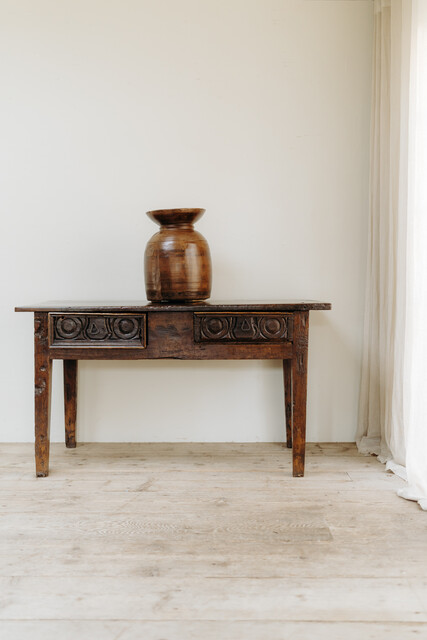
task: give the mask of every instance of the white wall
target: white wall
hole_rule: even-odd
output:
[[[209,0],[1,0],[0,87],[2,294],[0,440],[29,441],[33,438],[32,314],[13,314],[13,306],[51,299],[145,299],[142,258],[147,239],[157,230],[144,214],[147,209],[188,206],[206,207],[207,211],[197,227],[209,241],[213,258],[214,299],[272,299],[307,298],[333,302],[333,312],[312,312],[309,364],[308,440],[317,441],[352,441],[355,436],[359,379],[367,226],[368,157],[372,1]],[[281,364],[277,362],[84,362],[80,363],[79,441],[278,441],[284,438]],[[60,363],[55,363],[51,439],[63,440],[63,419]]]

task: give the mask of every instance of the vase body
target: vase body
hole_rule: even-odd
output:
[[[212,274],[210,252],[206,239],[194,229],[193,223],[203,215],[205,209],[171,209],[146,212],[148,216],[154,221],[160,225],[160,230],[147,243],[144,260],[146,292],[148,300],[157,302],[192,301],[204,300],[210,297]]]

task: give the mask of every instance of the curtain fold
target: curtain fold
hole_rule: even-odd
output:
[[[387,462],[387,468],[408,480],[409,485],[399,492],[402,497],[418,500],[422,508],[427,509],[427,354],[427,261],[427,190],[425,186],[427,173],[427,0],[375,0],[371,129],[370,178],[370,218],[368,263],[361,386],[357,440],[359,450],[366,454],[375,453],[381,462]]]

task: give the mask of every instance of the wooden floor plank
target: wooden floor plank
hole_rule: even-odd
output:
[[[396,623],[388,622],[372,623],[350,622],[344,623],[318,622],[236,621],[210,621],[206,622],[196,621],[167,621],[163,622],[153,621],[142,622],[102,621],[35,621],[0,621],[0,636],[16,640],[88,640],[199,640],[281,640],[297,639],[302,640],[377,640],[392,640],[423,639],[427,634],[427,624],[419,623]]]
[[[168,553],[144,548],[137,544],[128,544],[124,554],[121,543],[101,545],[99,540],[70,540],[66,550],[63,543],[52,545],[16,545],[13,553],[0,554],[0,573],[6,577],[22,576],[55,577],[119,577],[126,576],[184,578],[198,577],[202,578],[223,577],[251,578],[264,579],[293,577],[314,578],[324,577],[333,578],[357,577],[368,578],[377,575],[393,579],[411,577],[424,578],[427,574],[427,556],[424,543],[404,548],[388,545],[384,552],[368,549],[363,545],[327,543],[319,544],[290,544],[276,553],[269,551],[265,553],[256,549],[250,555],[231,553],[216,554],[211,551],[207,553],[177,552]]]
[[[375,622],[390,621],[427,622],[427,586],[424,579],[346,578],[294,578],[261,580],[249,578],[230,578],[178,579],[150,577],[95,578],[42,578],[0,578],[0,588],[4,601],[0,614],[0,619],[162,620],[258,620],[263,619],[293,621],[368,621]]]
[[[90,444],[67,451],[63,445],[52,445],[52,472],[48,478],[35,479],[31,444],[0,444],[0,635],[18,640],[93,638],[112,640],[195,638],[263,639],[304,638],[388,639],[427,636],[427,547],[425,515],[416,504],[400,500],[395,493],[404,481],[385,471],[375,458],[360,456],[354,444],[317,444],[308,446],[306,478],[291,478],[291,453],[280,444],[261,443],[241,444]]]

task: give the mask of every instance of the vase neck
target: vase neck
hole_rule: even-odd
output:
[[[189,223],[178,223],[176,222],[172,223],[173,222],[165,224],[165,223],[161,224],[161,229],[171,229],[190,230],[194,230],[194,225]]]

